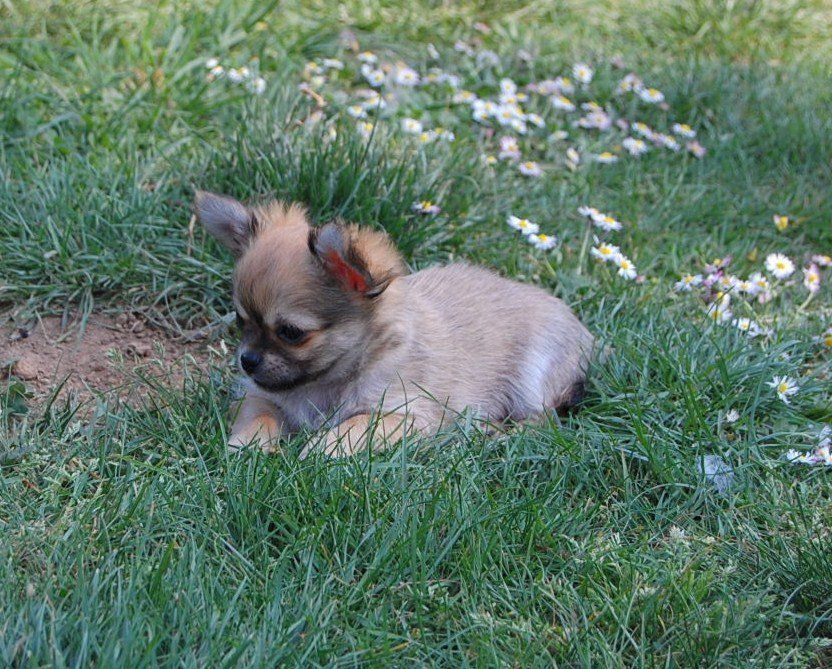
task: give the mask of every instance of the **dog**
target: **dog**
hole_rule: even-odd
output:
[[[410,434],[438,432],[466,410],[492,424],[539,419],[548,412],[570,407],[581,399],[594,339],[565,303],[538,288],[500,277],[492,271],[466,264],[432,267],[411,274],[386,232],[336,221],[314,228],[302,206],[277,201],[249,208],[233,198],[199,191],[194,202],[197,219],[236,259],[233,282],[233,301],[242,338],[237,357],[242,373],[243,396],[237,401],[228,447],[237,449],[256,443],[266,451],[275,450],[278,440],[306,428],[320,432],[300,453],[304,457],[317,448],[330,455],[350,455],[367,448],[395,442]]]

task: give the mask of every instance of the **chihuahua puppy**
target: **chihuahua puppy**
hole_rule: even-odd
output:
[[[489,422],[529,420],[576,403],[581,397],[594,338],[562,301],[535,287],[502,278],[488,270],[464,264],[430,268],[411,274],[386,233],[337,222],[312,228],[302,207],[275,202],[252,209],[229,197],[199,191],[194,202],[198,219],[236,258],[232,295],[242,336],[238,354],[245,393],[238,403],[228,447],[239,448],[255,442],[271,451],[279,438],[304,428],[323,429],[322,437],[305,447],[304,456],[317,446],[330,455],[349,455],[372,444],[392,443],[415,431],[433,433],[467,409]]]

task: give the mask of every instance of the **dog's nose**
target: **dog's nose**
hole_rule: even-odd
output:
[[[247,374],[252,374],[262,362],[262,357],[260,353],[248,350],[241,353],[240,358],[240,362],[243,369]]]

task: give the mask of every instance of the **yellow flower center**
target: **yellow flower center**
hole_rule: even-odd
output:
[[[782,382],[778,384],[777,389],[778,393],[783,394],[790,388],[786,382]]]

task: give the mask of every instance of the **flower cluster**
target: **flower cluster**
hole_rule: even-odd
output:
[[[257,60],[252,61],[251,67],[245,66],[238,68],[226,68],[220,62],[218,58],[213,57],[206,60],[205,67],[208,69],[207,80],[211,82],[222,80],[238,85],[242,85],[249,91],[254,94],[259,95],[265,92],[266,86],[266,80],[257,73]]]
[[[536,248],[542,250],[548,250],[554,248],[558,242],[557,236],[541,233],[539,225],[525,218],[520,218],[511,214],[507,220],[507,224],[514,229],[518,231]]]
[[[617,267],[617,275],[628,280],[636,279],[638,275],[635,266],[629,258],[623,254],[618,246],[600,241],[596,236],[595,241],[596,245],[591,248],[590,253],[598,260],[605,263],[610,263]],[[578,209],[578,213],[594,226],[605,232],[619,231],[624,226],[618,221],[614,217],[600,211],[596,208],[588,206],[583,206]]]

